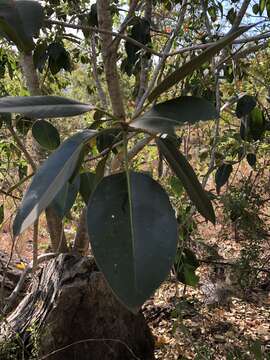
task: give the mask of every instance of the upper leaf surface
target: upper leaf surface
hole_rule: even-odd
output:
[[[14,236],[18,235],[35,222],[42,211],[48,207],[48,206],[72,175],[76,166],[82,149],[85,143],[92,137],[96,136],[97,132],[93,131],[87,130],[74,135],[68,139],[53,153],[49,157],[38,170],[33,179],[23,199],[20,207],[16,215],[13,225],[13,230]]]
[[[19,113],[29,117],[38,118],[52,118],[73,116],[81,114],[91,110],[93,108],[91,105],[82,103],[75,100],[70,99],[58,96],[19,96],[15,97],[9,96],[0,99],[0,112],[5,113]]]
[[[183,126],[186,122],[191,124],[199,121],[203,121],[213,119],[217,117],[217,113],[213,104],[205,99],[191,96],[184,96],[154,105],[151,109],[138,118],[133,121],[130,126],[146,130],[155,133],[172,133],[175,127]]]
[[[174,261],[177,241],[177,225],[174,212],[172,208],[167,195],[161,186],[149,176],[140,173],[130,172],[130,194],[128,189],[126,173],[121,173],[106,177],[100,182],[91,197],[88,206],[87,216],[88,230],[93,252],[98,265],[115,294],[126,307],[135,312],[154,291],[167,276]]]

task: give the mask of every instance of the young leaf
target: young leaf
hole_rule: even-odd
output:
[[[81,114],[89,111],[93,109],[92,105],[82,103],[75,100],[70,99],[58,96],[17,96],[15,97],[9,96],[0,98],[0,113],[19,113],[29,117],[38,118],[52,118],[73,116]]]
[[[149,101],[151,102],[155,99],[160,95],[168,90],[173,86],[182,80],[188,75],[192,73],[206,62],[208,61],[216,54],[226,46],[231,44],[233,40],[234,40],[245,32],[250,29],[250,26],[245,26],[238,29],[237,31],[230,33],[219,40],[214,44],[205,50],[199,55],[194,58],[172,73],[167,77],[158,85],[153,90],[148,97]]]
[[[221,187],[225,185],[227,182],[232,172],[233,168],[231,164],[227,164],[223,163],[217,170],[215,176],[216,190],[219,195]]]
[[[13,230],[14,236],[18,236],[21,233],[28,227],[33,224],[43,210],[47,207],[70,178],[76,166],[81,152],[84,145],[88,140],[97,135],[97,132],[86,130],[76,134],[69,138],[54,152],[48,158],[37,171],[28,189],[25,194],[20,207],[16,215],[13,225]]]
[[[169,165],[182,183],[188,194],[191,200],[194,204],[203,217],[211,221],[214,225],[215,221],[215,215],[213,207],[211,202],[205,191],[202,187],[193,169],[189,163],[186,159],[176,147],[172,144],[170,140],[166,138],[164,139],[159,138],[157,141],[157,144],[162,154],[163,154]]]
[[[216,118],[218,116],[214,105],[205,99],[191,96],[183,96],[155,105],[140,117],[134,120],[130,125],[131,127],[143,129],[153,133],[172,133],[175,127],[183,126],[186,122],[191,124],[200,121],[204,121]]]
[[[55,150],[60,144],[60,136],[58,130],[49,122],[45,120],[38,120],[33,124],[32,129],[32,134],[36,141],[44,148],[48,150]]]
[[[94,256],[108,283],[121,302],[131,311],[136,312],[144,302],[155,290],[167,276],[174,261],[177,242],[177,224],[174,212],[167,195],[161,186],[150,177],[141,173],[130,172],[130,189],[128,189],[126,173],[121,173],[106,177],[100,182],[91,197],[88,205],[87,216],[88,231]]]

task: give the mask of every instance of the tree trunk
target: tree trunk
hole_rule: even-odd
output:
[[[93,259],[72,254],[61,254],[56,258],[50,261],[43,269],[38,279],[33,285],[32,291],[23,299],[15,311],[7,317],[7,322],[3,322],[0,329],[0,344],[11,339],[16,333],[24,342],[24,349],[32,336],[28,329],[35,329],[35,343],[38,343],[38,359],[61,360],[129,360],[133,359],[154,360],[154,344],[153,339],[142,313],[135,315],[130,312],[119,303],[107,285],[102,274],[97,269]],[[5,359],[3,353],[1,359]]]

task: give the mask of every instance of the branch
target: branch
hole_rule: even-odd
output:
[[[101,28],[105,30],[101,34],[101,46],[103,59],[106,78],[109,93],[113,111],[113,115],[121,119],[125,119],[125,113],[122,95],[120,88],[119,80],[118,75],[116,63],[117,61],[117,53],[113,49],[109,49],[112,42],[112,19],[110,9],[110,0],[99,0],[97,3],[98,20]]]
[[[8,313],[6,312],[12,307],[20,292],[21,291],[27,277],[33,269],[34,265],[33,261],[27,265],[27,266],[21,275],[20,279],[15,288],[11,294],[6,300],[7,303],[4,309],[4,313]],[[40,265],[43,261],[49,260],[55,257],[57,255],[54,253],[46,253],[48,254],[43,254],[39,256],[36,260],[36,265]]]
[[[179,28],[181,27],[185,17],[187,6],[187,0],[183,0],[181,9],[177,23],[175,29],[165,45],[162,56],[157,65],[155,69],[150,82],[148,86],[136,108],[136,110],[134,116],[135,117],[139,114],[148,96],[153,88],[160,73],[160,72],[164,65],[167,57],[174,41],[179,32]]]
[[[240,25],[242,20],[245,15],[248,8],[251,2],[251,0],[244,0],[238,14],[235,19],[233,25],[231,29],[231,32],[236,30]]]
[[[188,52],[198,50],[202,50],[207,48],[215,44],[215,42],[210,42],[203,44],[198,44],[187,47],[183,47],[176,50],[165,55],[164,53],[158,52],[137,41],[130,37],[123,34],[118,34],[120,33],[114,31],[110,31],[100,28],[87,26],[71,24],[66,22],[46,19],[44,23],[51,25],[55,24],[56,25],[60,25],[64,27],[69,28],[80,30],[86,30],[95,32],[99,33],[108,34],[125,40],[132,43],[138,47],[142,48],[147,52],[157,56],[161,58],[164,56],[169,57],[174,56]],[[243,44],[254,41],[257,41],[270,38],[270,32],[268,31],[263,34],[261,34],[242,39],[234,40],[231,44]]]
[[[95,80],[96,85],[100,100],[103,108],[106,109],[108,108],[107,99],[106,100],[106,95],[103,89],[98,75],[97,62],[97,57],[96,48],[95,37],[94,33],[91,33],[91,40],[90,38],[91,44],[91,56],[92,64],[93,72],[92,70],[94,80]]]

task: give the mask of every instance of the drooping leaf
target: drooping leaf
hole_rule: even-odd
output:
[[[33,60],[35,68],[39,70],[39,72],[42,72],[45,66],[47,60],[49,56],[47,49],[47,43],[45,42],[43,42],[36,45],[33,55]]]
[[[58,96],[19,96],[15,97],[10,96],[6,97],[0,98],[0,113],[19,113],[29,117],[38,118],[52,118],[73,116],[81,114],[89,111],[93,109],[91,105],[82,103],[75,100],[70,99]]]
[[[251,26],[245,26],[238,29],[237,31],[230,33],[219,40],[214,44],[210,46],[199,55],[195,57],[180,68],[175,71],[167,77],[158,85],[153,90],[148,97],[149,101],[151,102],[155,99],[160,95],[168,90],[173,86],[182,80],[188,75],[193,73],[197,69],[212,58],[216,54],[225,47],[230,44],[238,37],[251,28]]]
[[[195,273],[196,269],[198,268],[200,264],[195,255],[194,252],[187,248],[182,249],[178,248],[173,269],[178,281],[182,282],[183,284],[195,287],[198,283],[199,282],[199,278]]]
[[[87,172],[85,172],[80,174],[80,187],[79,191],[85,203],[87,204],[89,200],[91,194],[94,188],[95,176],[97,176],[93,173]]]
[[[157,140],[157,144],[162,154],[163,154],[169,165],[182,183],[190,198],[202,216],[209,220],[213,223],[215,223],[215,215],[213,207],[211,202],[205,191],[202,187],[193,169],[189,163],[179,150],[172,144],[170,140],[166,138],[162,139],[161,138]]]
[[[61,43],[55,42],[53,43],[52,43],[48,46],[47,51],[49,58],[49,68],[52,74],[55,75],[62,69],[63,69],[67,71],[71,71],[71,65],[70,56],[69,54]]]
[[[239,99],[237,103],[236,110],[236,116],[239,118],[241,118],[250,113],[252,110],[256,105],[256,100],[253,96],[247,95],[245,95]]]
[[[42,24],[44,16],[43,9],[41,5],[37,1],[27,0],[20,0],[16,1],[8,0],[2,0],[0,4],[0,30],[2,34],[9,40],[15,43],[19,50],[27,53],[31,51],[34,47],[33,36],[37,36]]]
[[[131,127],[143,129],[155,133],[172,133],[175,127],[183,126],[186,122],[191,124],[200,121],[204,121],[216,118],[218,116],[214,105],[205,99],[191,96],[184,96],[155,105],[148,111],[141,116],[130,123]]]
[[[13,225],[13,230],[14,236],[16,236],[23,232],[26,228],[33,224],[43,210],[48,207],[48,206],[72,175],[83,147],[86,142],[97,134],[95,131],[86,130],[76,134],[69,138],[54,152],[48,158],[37,171],[28,189],[25,194],[20,207],[16,215]]]
[[[32,127],[32,134],[36,141],[44,148],[48,150],[55,150],[60,144],[60,136],[58,130],[49,122],[45,120],[36,120]]]
[[[227,182],[232,172],[233,168],[231,164],[229,164],[223,163],[217,170],[215,176],[216,190],[219,195],[221,187],[225,185]]]
[[[56,212],[58,216],[62,219],[68,214],[74,203],[78,194],[80,186],[80,176],[77,176],[73,182],[71,183],[68,181],[62,188],[55,197],[50,205]]]
[[[256,164],[256,155],[253,153],[248,153],[246,157],[248,164],[252,167],[254,167]]]
[[[150,177],[141,173],[129,172],[130,186],[128,187],[126,173],[121,173],[106,177],[100,182],[90,199],[87,212],[88,231],[94,256],[108,283],[116,295],[124,305],[135,313],[144,302],[155,290],[166,277],[171,269],[175,256],[177,240],[177,225],[174,213],[167,195],[161,186]]]

